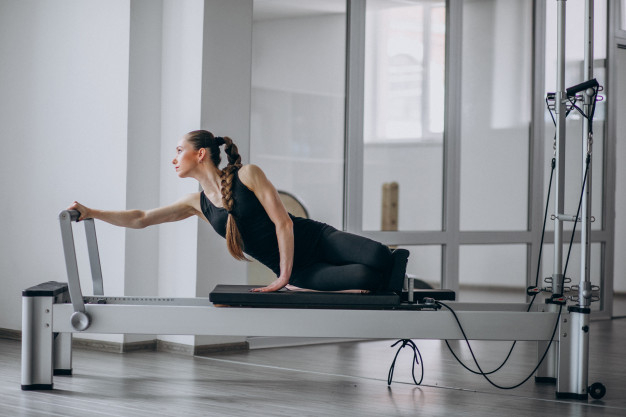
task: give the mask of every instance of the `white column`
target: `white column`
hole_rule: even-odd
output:
[[[231,137],[238,147],[244,163],[249,162],[250,140],[251,68],[252,52],[252,22],[253,4],[252,0],[204,0],[204,23],[202,61],[201,127],[210,131],[217,135]],[[227,251],[225,240],[214,232],[211,226],[199,221],[198,228],[197,265],[197,296],[206,296],[218,284],[245,284],[247,280],[247,263],[234,260]],[[196,340],[196,345],[231,343],[242,342],[244,338],[237,337],[199,336]],[[226,157],[222,154],[222,162],[226,163]]]
[[[144,0],[130,0],[129,62],[127,163],[126,202],[126,209],[147,209],[159,206],[160,184],[160,169],[163,164],[161,156],[161,72],[163,5],[162,1]],[[159,248],[158,227],[141,230],[125,229],[126,240],[124,274],[124,295],[141,295],[145,296],[158,294],[158,255]],[[157,336],[143,335],[125,335],[124,339],[126,343],[144,340],[153,340]]]
[[[198,191],[197,182],[191,179],[182,180],[178,178],[171,163],[177,142],[186,132],[200,128],[201,122],[201,104],[203,21],[204,4],[202,0],[163,0],[162,40],[161,91],[161,118],[160,187],[159,205],[170,204],[187,194]],[[197,258],[196,260],[198,219],[194,217],[180,222],[158,225],[159,240],[158,263],[158,287],[159,295],[177,297],[196,297]],[[164,336],[160,338],[170,342],[193,345],[194,336]]]

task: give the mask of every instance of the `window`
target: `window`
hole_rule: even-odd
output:
[[[418,1],[375,1],[367,3],[366,25],[365,116],[364,142],[375,142],[433,140],[441,140],[443,135],[445,54],[445,6],[443,2]]]
[[[364,148],[363,175],[363,208],[362,229],[368,231],[394,230],[407,231],[441,230],[443,206],[443,142],[446,14],[444,2],[369,0],[366,7],[364,116],[363,135]],[[397,200],[391,201],[382,190],[390,186],[395,187]],[[391,220],[382,207],[397,204],[397,213]]]

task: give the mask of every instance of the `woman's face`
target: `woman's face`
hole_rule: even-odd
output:
[[[179,177],[182,178],[188,177],[190,172],[199,164],[199,160],[198,151],[194,149],[192,145],[183,137],[178,144],[176,148],[176,155],[172,162]]]

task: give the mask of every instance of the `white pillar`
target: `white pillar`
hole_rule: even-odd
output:
[[[249,162],[250,140],[251,67],[252,61],[252,24],[253,4],[252,0],[204,0],[204,23],[202,61],[201,127],[210,131],[217,135],[231,137],[238,147],[244,163]],[[225,240],[214,232],[211,226],[201,221],[198,225],[197,268],[197,295],[206,296],[219,283],[246,284],[247,263],[234,260],[227,251]],[[237,337],[199,336],[196,340],[196,345],[202,345],[244,342],[244,338]],[[221,161],[225,163],[225,154]]]

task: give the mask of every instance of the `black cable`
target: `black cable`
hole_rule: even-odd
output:
[[[394,348],[397,344],[402,343],[402,345],[398,349],[389,370],[387,384],[391,385],[396,362],[398,356],[401,350],[408,345],[413,351],[412,372],[412,376],[413,380],[416,385],[420,385],[422,383],[424,376],[424,371],[423,362],[421,354],[419,350],[415,344],[411,339],[401,339],[390,346]],[[418,383],[415,377],[415,364],[421,365],[421,377]],[[419,361],[417,360],[419,355]]]
[[[506,357],[503,361],[498,367],[491,371],[487,372],[480,371],[476,371],[467,366],[455,353],[453,349],[449,344],[448,340],[445,340],[446,345],[453,356],[461,366],[471,373],[478,375],[491,375],[499,371],[508,361],[516,345],[517,341],[514,341]]]
[[[516,385],[507,387],[501,386],[493,382],[488,376],[501,368],[508,359],[516,343],[514,342],[504,362],[496,370],[489,372],[484,372],[480,366],[458,317],[453,309],[444,302],[436,301],[437,304],[446,307],[453,315],[461,331],[472,356],[473,360],[479,371],[475,371],[466,366],[456,355],[446,339],[446,344],[453,356],[464,368],[473,373],[481,375],[493,386],[500,389],[513,389],[519,387],[531,378],[540,366],[547,355],[557,330],[562,311],[563,303],[559,307],[559,312],[553,333],[546,349],[539,362],[529,376]],[[561,286],[563,286],[569,260],[577,223],[581,208],[590,161],[590,155],[587,155],[585,173],[583,179],[583,184],[580,198],[568,251],[568,254],[565,265],[562,278]],[[544,229],[542,233],[542,247],[547,217],[548,201],[546,204],[546,210],[544,216]],[[551,175],[549,188],[551,188],[553,173],[554,171],[555,161],[553,158],[552,165],[553,169]],[[536,296],[535,294],[530,304],[527,311],[530,311],[530,307]],[[536,279],[538,285],[538,271]],[[541,258],[541,249],[540,254],[539,258]]]
[[[538,260],[535,287],[539,286],[540,265],[541,267],[542,252],[546,228],[548,210],[554,173],[556,161],[554,157],[551,162],[551,172],[544,213],[544,218]],[[471,369],[462,362],[457,356],[447,340],[444,341],[451,353],[465,369],[474,374],[479,374],[490,375],[495,373],[501,369],[506,364],[512,353],[516,345],[517,341],[514,341],[507,355],[503,361],[498,367],[491,371],[482,373]],[[536,298],[537,294],[534,293],[526,311],[529,312]]]
[[[500,389],[506,389],[504,390],[514,389],[520,386],[530,379],[540,367],[550,348],[556,334],[559,324],[563,306],[561,304],[560,306],[555,325],[551,338],[544,353],[536,366],[529,375],[529,376],[519,383],[515,385],[506,387],[497,384],[488,377],[487,373],[483,372],[478,362],[464,330],[457,315],[451,307],[444,303],[436,300],[435,303],[447,308],[453,315],[457,323],[472,356],[473,360],[480,372],[478,373],[481,375],[493,386]],[[453,356],[463,365],[463,363],[454,354]]]

